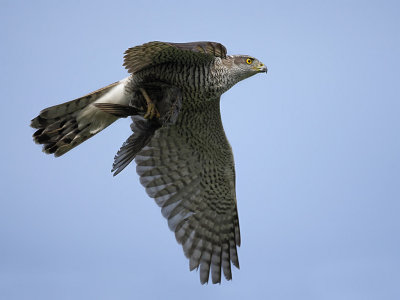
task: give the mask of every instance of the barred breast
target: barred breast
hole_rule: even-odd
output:
[[[183,98],[194,100],[204,101],[208,99],[220,97],[222,93],[223,93],[233,85],[229,81],[228,70],[221,62],[222,59],[217,57],[211,63],[205,64],[179,64],[175,63],[158,65],[141,71],[131,76],[130,83],[126,89],[133,90],[147,83],[158,82],[163,82],[167,84],[175,86],[181,89],[183,95],[187,96]]]

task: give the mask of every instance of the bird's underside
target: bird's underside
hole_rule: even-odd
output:
[[[199,267],[201,284],[208,282],[210,274],[213,283],[221,283],[221,271],[228,280],[232,279],[231,263],[239,268],[237,248],[241,244],[235,190],[235,175],[232,151],[224,132],[220,116],[219,100],[221,94],[237,82],[258,72],[266,72],[265,66],[260,63],[245,74],[245,67],[236,68],[236,64],[242,63],[242,57],[227,56],[225,47],[214,42],[174,43],[151,42],[126,50],[124,66],[130,71],[131,76],[81,98],[43,110],[32,122],[31,126],[37,129],[33,136],[36,143],[43,144],[43,152],[58,156],[62,155],[105,128],[119,118],[131,116],[133,122],[131,126],[133,133],[124,143],[115,157],[112,171],[117,175],[135,158],[140,181],[149,196],[155,199],[175,236],[189,261],[190,271]],[[242,64],[250,70],[249,59],[245,56]]]

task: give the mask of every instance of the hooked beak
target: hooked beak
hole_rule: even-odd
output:
[[[268,70],[266,66],[262,63],[260,63],[259,66],[256,67],[257,71],[261,73],[262,72],[268,73],[267,72]]]
[[[267,71],[268,71],[266,66],[262,63],[260,62],[258,66],[254,66],[253,68],[257,73],[261,73],[263,72],[267,73]]]

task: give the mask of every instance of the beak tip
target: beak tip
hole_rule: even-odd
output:
[[[260,70],[261,72],[265,72],[267,75],[268,69],[266,66],[263,66]]]

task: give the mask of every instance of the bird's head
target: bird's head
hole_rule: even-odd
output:
[[[262,62],[255,58],[251,56],[245,55],[232,55],[226,57],[225,63],[228,67],[232,76],[233,76],[235,81],[238,82],[254,75],[258,73],[267,73],[267,67]]]

